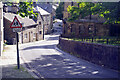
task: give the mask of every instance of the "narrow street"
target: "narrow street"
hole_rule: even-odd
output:
[[[15,80],[13,79],[22,80],[51,80],[91,80],[120,80],[120,40],[120,14],[119,16],[120,8],[120,1],[113,0],[115,1],[110,1],[100,0],[102,1],[95,0],[91,1],[67,0],[27,0],[12,0],[8,1],[4,0],[0,0],[0,41],[1,39],[0,46],[0,79],[5,80]]]
[[[79,59],[67,53],[61,51],[55,46],[58,44],[59,38],[59,33],[61,32],[56,31],[58,32],[51,34],[53,35],[45,35],[45,40],[34,42],[22,44],[20,46],[20,54],[23,59],[28,66],[27,67],[35,72],[36,75],[40,78],[118,78],[118,73],[109,69],[101,67],[97,65],[93,64],[81,59]]]

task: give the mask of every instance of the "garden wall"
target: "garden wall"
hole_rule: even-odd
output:
[[[93,63],[98,64],[102,66],[103,66],[113,69],[120,71],[120,46],[116,46],[101,44],[93,43],[89,43],[77,41],[70,40],[66,40],[62,38],[61,39],[60,37],[59,44],[62,50],[67,51],[65,52],[71,53],[78,56],[83,59],[87,60]]]

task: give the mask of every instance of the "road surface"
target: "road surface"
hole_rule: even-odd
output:
[[[40,78],[118,78],[118,73],[112,70],[93,64],[81,59],[79,59],[67,53],[60,51],[56,48],[56,46],[58,43],[59,37],[58,32],[57,34],[49,35],[45,35],[45,40],[34,42],[22,44],[20,46],[21,56],[27,64],[29,67],[29,69],[33,70],[36,75]]]

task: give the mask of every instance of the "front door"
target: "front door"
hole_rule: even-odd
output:
[[[36,32],[36,41],[38,41],[38,34]]]
[[[31,40],[30,37],[31,39],[30,35],[30,31],[29,33],[29,42],[31,42]]]

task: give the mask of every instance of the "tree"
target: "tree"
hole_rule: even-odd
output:
[[[31,18],[37,18],[38,13],[34,13],[33,10],[34,6],[33,8],[33,2],[20,2],[19,6],[20,8],[18,12],[17,12],[20,16],[24,17],[28,17],[29,16]]]
[[[71,17],[67,20],[72,21],[77,19],[80,18],[78,17],[83,18],[89,15],[90,15],[90,19],[91,19],[91,15],[94,15],[99,14],[99,16],[106,18],[107,22],[106,20],[106,23],[114,23],[112,24],[116,23],[120,23],[120,20],[116,18],[119,18],[117,17],[112,17],[113,13],[119,14],[118,13],[117,11],[116,13],[117,9],[118,11],[118,5],[113,4],[115,5],[113,6],[115,7],[109,7],[105,4],[109,4],[109,6],[111,5],[108,3],[99,3],[85,2],[79,2],[78,5],[79,3],[79,7],[73,6],[68,6],[67,10],[71,15]],[[115,6],[116,6],[117,6],[116,8]]]
[[[107,14],[105,17],[108,19],[109,23],[116,23],[120,24],[120,2],[106,2],[108,3],[105,2],[101,4],[103,5],[102,6],[106,8],[110,11],[110,14]]]
[[[63,19],[63,15],[64,7],[64,2],[60,2],[60,3],[57,9],[56,10],[56,18],[59,19]]]

